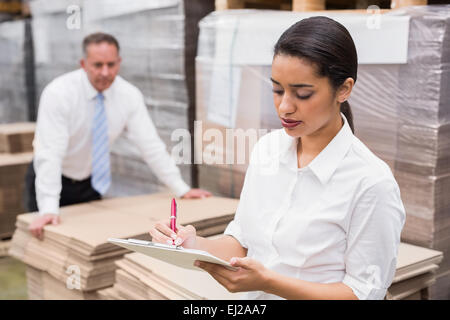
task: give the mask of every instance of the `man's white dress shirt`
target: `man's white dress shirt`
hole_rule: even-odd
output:
[[[36,174],[36,197],[40,214],[49,213],[59,214],[59,201],[61,189],[61,175],[77,180],[87,179],[91,175],[92,163],[92,130],[93,116],[97,92],[88,79],[87,75],[82,68],[63,75],[55,79],[43,90],[40,101],[34,143],[34,167]],[[107,115],[109,142],[110,146],[123,131],[131,141],[136,144],[146,162],[161,181],[171,189],[179,197],[191,189],[182,179],[179,169],[167,151],[165,145],[159,137],[147,111],[142,93],[134,86],[117,75],[115,80],[109,88],[103,92],[105,98],[104,103]]]
[[[341,115],[345,123],[339,132],[325,148],[304,168],[299,169],[297,165],[297,140],[287,135],[284,129],[274,131],[262,137],[253,150],[235,218],[227,227],[225,233],[234,237],[248,250],[248,256],[257,260],[268,268],[286,276],[312,282],[323,283],[342,282],[350,287],[359,299],[383,299],[395,273],[397,253],[401,233],[405,220],[405,213],[398,186],[388,165],[372,153],[352,132],[343,113]],[[257,291],[247,293],[247,299],[276,299],[281,297]]]

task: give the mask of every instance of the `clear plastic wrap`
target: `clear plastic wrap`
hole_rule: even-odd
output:
[[[357,45],[359,61],[357,81],[349,101],[354,116],[355,134],[378,156],[390,166],[400,186],[402,197],[407,213],[407,220],[402,235],[402,240],[444,251],[444,260],[441,265],[440,274],[450,267],[450,150],[450,6],[418,6],[390,12],[382,17],[389,17],[394,26],[397,18],[402,25],[407,17],[408,32],[396,35],[396,41],[407,40],[407,51],[403,63],[401,54],[388,64],[383,53],[367,50],[373,45],[385,46],[383,40],[392,41],[391,29],[381,26],[376,38],[361,42],[362,35],[366,36],[366,26],[357,22],[362,18],[360,14],[347,15],[337,12],[327,14],[344,24],[349,30]],[[274,109],[270,83],[271,64],[269,60],[254,50],[265,51],[272,50],[276,40],[271,33],[266,31],[292,20],[292,15],[297,15],[297,21],[313,14],[272,11],[238,10],[215,12],[201,20],[198,55],[196,60],[197,72],[197,119],[202,121],[204,130],[214,128],[224,131],[228,129],[269,129],[281,127]],[[229,164],[203,164],[200,168],[200,184],[228,196],[239,196],[242,178],[246,166]],[[196,154],[201,156],[209,145],[204,143],[196,145]],[[395,48],[383,47],[388,55],[395,56]],[[251,28],[243,24],[246,19],[256,22]],[[250,152],[252,146],[247,146],[236,152]],[[243,38],[247,39],[249,52],[244,52],[245,44]],[[235,150],[224,147],[224,154]],[[222,104],[219,108],[216,104],[217,100]],[[366,44],[373,40],[376,44]]]
[[[181,128],[188,130],[188,95],[185,80],[185,34],[184,25],[185,21],[184,4],[183,0],[161,0],[155,1],[137,0],[130,2],[124,2],[120,0],[80,0],[74,1],[36,0],[31,3],[36,56],[37,93],[40,94],[45,86],[57,76],[79,67],[79,61],[82,56],[82,41],[85,36],[93,32],[101,31],[114,35],[119,42],[122,61],[120,74],[123,78],[139,88],[144,96],[149,113],[157,129],[169,152],[178,141],[171,141],[171,131]],[[165,189],[144,162],[134,144],[120,136],[112,149],[111,163],[112,169],[112,184],[107,196],[120,196],[140,194]],[[191,183],[191,167],[181,166],[182,176],[187,183]]]
[[[51,0],[34,0],[30,2],[30,8],[32,16],[33,44],[34,48],[35,62],[36,88],[37,98],[39,98],[42,91],[46,85],[56,77],[79,67],[79,61],[81,57],[81,44],[83,37],[83,24],[78,29],[76,22],[68,27],[67,22],[72,18],[82,22],[81,13],[82,6],[80,1],[63,0],[59,1]],[[71,6],[79,8],[78,12],[67,13],[67,9]]]
[[[27,121],[28,117],[25,80],[25,51],[24,47],[25,43],[25,21],[21,20],[5,22],[0,23],[0,123],[18,122]]]

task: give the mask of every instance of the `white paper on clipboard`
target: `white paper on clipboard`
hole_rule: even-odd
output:
[[[195,260],[209,262],[225,266],[226,267],[231,270],[237,270],[238,268],[232,266],[227,262],[217,257],[216,257],[205,251],[192,249],[186,249],[182,247],[178,247],[151,242],[134,239],[121,239],[109,238],[108,241],[109,242],[130,250],[141,253],[159,260],[184,268],[199,271],[204,271],[204,270],[195,266],[194,265]]]

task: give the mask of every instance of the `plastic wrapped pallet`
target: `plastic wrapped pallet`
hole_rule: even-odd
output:
[[[8,21],[0,23],[0,114],[0,123],[5,123],[23,121],[28,121],[28,116],[25,80],[25,50],[24,46],[25,40],[25,20]]]
[[[50,0],[34,0],[30,2],[30,8],[32,16],[33,42],[35,54],[36,82],[36,89],[39,96],[46,85],[56,77],[79,67],[79,61],[81,57],[81,43],[84,36],[81,23],[81,15],[78,15],[78,9],[81,10],[81,1],[64,0],[60,1]]]
[[[179,141],[172,141],[172,132],[177,129],[189,130],[189,107],[192,103],[193,92],[189,95],[186,83],[187,73],[185,66],[187,56],[196,45],[197,39],[192,31],[185,32],[185,24],[196,22],[214,5],[192,0],[195,8],[186,9],[182,0],[165,0],[153,1],[137,0],[125,2],[116,0],[103,0],[95,1],[79,0],[75,1],[35,0],[30,4],[34,20],[33,24],[37,67],[36,74],[39,95],[43,87],[55,77],[78,67],[78,63],[81,56],[81,43],[84,36],[92,32],[101,31],[113,34],[120,42],[122,59],[120,75],[125,79],[138,87],[143,93],[148,110],[160,136],[170,152]],[[165,189],[142,160],[137,148],[121,136],[112,149],[111,165],[113,182],[107,196],[118,196],[140,194]],[[191,182],[191,165],[182,163],[180,167],[183,178],[189,185]]]
[[[185,83],[184,62],[184,2],[177,0],[167,0],[158,2],[140,1],[134,1],[130,3],[125,3],[121,1],[84,1],[85,32],[100,30],[113,34],[118,40],[121,46],[121,55],[123,59],[121,74],[124,78],[134,84],[142,91],[151,117],[169,151],[177,142],[171,140],[171,132],[176,129],[188,129],[188,96]],[[114,196],[118,195],[131,194],[161,190],[161,185],[151,171],[141,159],[137,149],[127,141],[122,140],[113,147],[113,179],[114,184],[109,193]],[[187,183],[191,183],[190,165],[181,165],[182,176]],[[128,179],[132,177],[141,177],[137,179]]]
[[[198,54],[196,59],[197,73],[197,120],[202,121],[202,133],[212,128],[220,130],[223,137],[227,135],[226,131],[249,130],[257,131],[256,136],[264,134],[263,130],[278,129],[280,125],[273,103],[272,92],[272,84],[270,80],[273,49],[274,44],[283,31],[300,19],[315,15],[312,13],[248,10],[218,11],[201,20]],[[372,80],[382,78],[388,81],[386,87],[379,88],[387,96],[394,94],[397,81],[393,74],[398,72],[399,64],[407,62],[408,26],[408,17],[400,14],[392,14],[384,18],[386,28],[370,30],[367,26],[367,14],[350,14],[332,12],[327,14],[345,25],[351,32],[358,49],[360,66],[355,91],[363,90]],[[364,112],[384,120],[395,110],[395,104],[387,98],[368,108],[359,108]],[[376,152],[381,153],[385,149],[391,155],[387,161],[392,164],[396,154],[391,146],[396,144],[395,139],[396,135],[388,134],[377,141]],[[227,142],[221,152],[226,155],[233,150],[236,154],[246,153],[245,161],[248,161],[248,154],[253,144],[248,141],[248,145],[240,148]],[[211,143],[196,144],[196,156],[206,165],[212,162],[207,151]],[[244,173],[247,166],[233,164],[226,166],[215,162],[212,166]],[[364,99],[367,93],[360,94],[360,100],[364,100],[365,105],[373,103],[374,98],[379,95],[372,90],[369,95],[372,99]],[[392,132],[396,130],[397,124],[395,119],[386,124]],[[393,34],[390,41],[379,42],[387,33]],[[358,94],[354,93],[351,99],[358,99]],[[383,53],[390,51],[389,56]],[[359,110],[353,110],[356,115]],[[223,160],[222,154],[218,159]],[[380,64],[386,69],[380,68]]]
[[[407,215],[405,226],[402,233],[402,241],[428,247],[444,252],[444,258],[436,275],[436,288],[440,285],[439,278],[447,275],[450,268],[450,206],[448,194],[450,183],[450,71],[450,6],[422,6],[393,11],[379,16],[380,28],[369,28],[378,22],[370,20],[375,17],[362,14],[348,14],[336,12],[323,13],[344,24],[352,35],[358,52],[358,78],[349,101],[354,115],[355,133],[372,151],[390,166],[399,184]],[[271,129],[281,127],[274,109],[270,78],[273,47],[280,34],[296,21],[315,14],[274,11],[238,10],[217,12],[201,20],[198,56],[196,60],[197,70],[197,120],[202,121],[202,129],[195,153],[200,163],[200,187],[211,184],[225,196],[239,196],[239,181],[245,171],[244,165],[216,163],[209,158],[222,159],[230,152],[247,153],[251,150],[251,144],[236,150],[235,146],[218,147],[207,133],[207,129],[213,128],[219,130],[224,137],[226,130]],[[432,298],[448,297],[449,287],[440,286],[440,290],[432,290]],[[212,181],[211,176],[221,177],[216,182]]]
[[[27,168],[32,159],[32,153],[7,154],[0,153],[0,235],[0,239],[9,238],[13,234],[16,218],[17,215],[25,211],[23,206],[22,197],[24,186],[24,179]]]
[[[444,252],[444,259],[437,272],[436,282],[431,291],[431,298],[449,299],[450,289],[448,278],[450,267],[450,201],[448,196],[450,188],[450,94],[448,89],[450,85],[450,6],[444,7],[428,7],[412,9],[407,11],[411,16],[408,63],[400,66],[399,72],[398,125],[395,165],[395,175],[400,186],[408,215],[402,237],[413,243],[430,247]]]

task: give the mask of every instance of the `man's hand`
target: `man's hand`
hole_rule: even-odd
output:
[[[192,189],[189,191],[180,198],[185,199],[189,199],[200,198],[204,198],[208,197],[212,195],[210,192],[200,189]]]
[[[43,229],[45,225],[50,224],[56,225],[60,223],[60,220],[59,215],[55,214],[45,214],[39,216],[33,221],[29,227],[29,230],[32,234],[34,236],[40,240],[44,239],[43,238]]]

